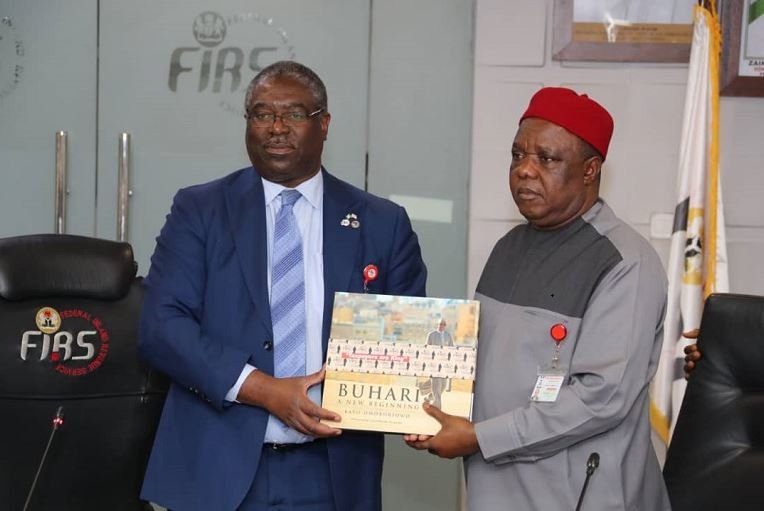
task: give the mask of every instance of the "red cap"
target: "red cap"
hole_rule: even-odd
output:
[[[613,119],[606,109],[585,94],[580,95],[571,89],[559,87],[545,87],[535,93],[520,121],[530,117],[540,118],[559,125],[588,143],[598,151],[604,160],[606,157],[614,126]]]

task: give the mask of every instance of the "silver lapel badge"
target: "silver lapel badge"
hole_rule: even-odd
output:
[[[345,216],[345,218],[341,220],[340,224],[344,227],[348,227],[349,226],[355,229],[360,228],[360,223],[355,213],[350,213]]]

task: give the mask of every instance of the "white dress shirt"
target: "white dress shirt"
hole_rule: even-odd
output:
[[[320,170],[316,175],[295,187],[302,195],[294,205],[293,210],[302,239],[305,278],[306,332],[306,372],[310,374],[319,370],[323,365],[322,338],[324,295],[323,262],[323,177]],[[281,199],[279,195],[286,187],[261,178],[263,184],[266,213],[267,243],[267,277],[270,298],[271,276],[271,262],[273,247],[273,235],[276,215],[281,206]],[[277,443],[296,443],[308,441],[312,438],[291,429],[284,431],[270,417],[263,441]],[[226,396],[226,400],[234,402],[243,383],[252,371],[257,369],[248,363],[243,369],[238,379]],[[322,385],[315,385],[308,390],[309,399],[320,405]]]

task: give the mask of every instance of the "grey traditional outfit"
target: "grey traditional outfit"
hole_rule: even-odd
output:
[[[512,230],[496,244],[478,284],[476,298],[482,302],[474,420],[480,451],[466,459],[469,510],[476,511],[573,511],[586,476],[586,463],[591,453],[598,452],[601,462],[589,482],[582,509],[645,511],[671,510],[664,483],[650,440],[648,384],[657,367],[666,297],[666,278],[660,260],[646,240],[619,219],[601,199],[587,213],[555,231],[540,231],[527,223]],[[560,364],[567,367],[566,377],[555,402],[530,402],[539,367],[551,362],[556,348],[549,329],[558,323],[566,326],[567,334],[560,346]]]

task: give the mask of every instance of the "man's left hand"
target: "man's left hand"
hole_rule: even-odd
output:
[[[404,439],[409,446],[418,450],[424,450],[443,458],[453,458],[463,456],[467,456],[479,451],[479,446],[472,422],[464,418],[447,414],[435,406],[425,403],[423,406],[426,413],[436,419],[441,425],[440,431],[434,436],[410,434],[404,435]]]

